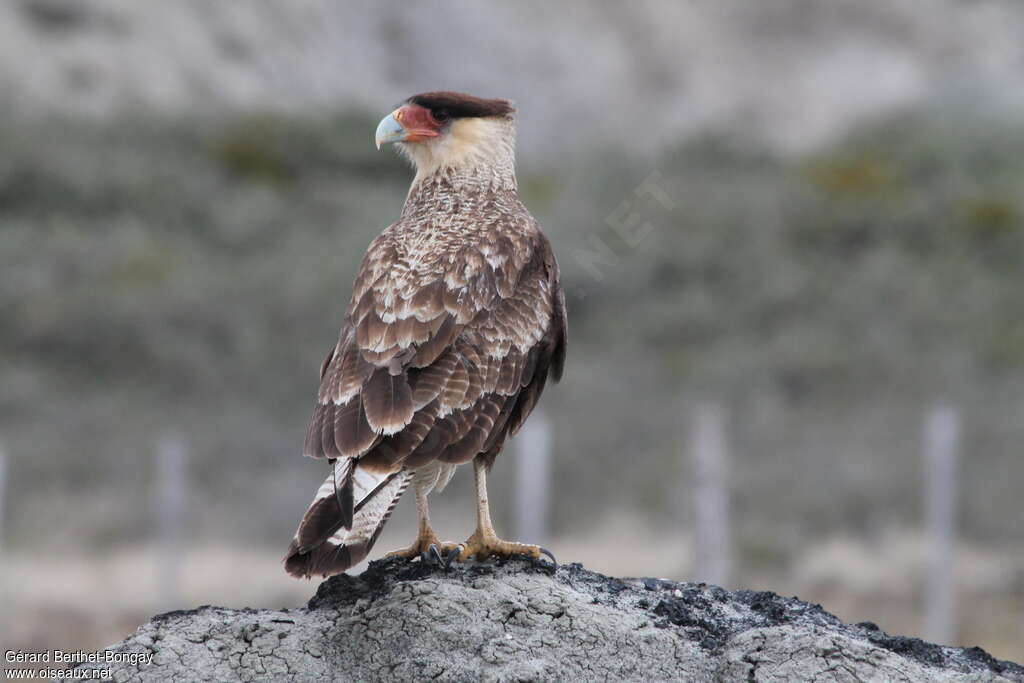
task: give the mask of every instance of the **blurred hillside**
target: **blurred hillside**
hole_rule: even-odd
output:
[[[672,149],[656,165],[656,183],[676,207],[670,210],[634,191],[652,169],[601,157],[565,174],[523,171],[524,195],[550,233],[561,258],[572,317],[572,353],[565,383],[544,401],[557,427],[557,468],[575,489],[557,501],[557,522],[570,528],[621,504],[657,518],[671,508],[681,431],[674,426],[690,400],[716,396],[732,407],[739,465],[737,498],[747,551],[782,559],[815,532],[915,521],[920,414],[936,399],[956,401],[968,412],[963,525],[970,534],[1023,542],[1024,516],[1015,494],[1024,481],[1019,414],[1024,365],[1024,334],[1019,293],[1024,285],[1024,207],[1018,189],[1024,181],[1024,129],[907,116],[863,130],[815,154],[788,161],[733,138],[704,136]],[[123,510],[147,510],[153,441],[169,428],[183,430],[195,449],[196,512],[205,534],[285,539],[319,469],[296,459],[322,356],[336,335],[355,269],[368,241],[398,213],[410,174],[392,155],[376,153],[366,139],[373,122],[359,117],[281,118],[268,115],[237,120],[135,119],[106,123],[7,120],[0,129],[0,245],[3,301],[1,430],[14,456],[12,478],[40,488],[12,490],[14,542],[31,540],[43,528],[62,544],[145,537],[149,520]],[[651,229],[631,248],[607,222],[626,200]],[[88,537],[60,520],[70,509],[93,517]],[[611,251],[613,263],[594,266],[593,239]],[[782,506],[774,500],[798,476],[804,479]]]
[[[356,106],[377,110],[412,93],[445,88],[516,99],[523,111],[523,144],[530,153],[549,162],[597,139],[651,155],[682,136],[723,122],[782,148],[807,150],[866,117],[923,102],[970,109],[980,107],[1010,115],[1024,111],[1024,8],[1015,0],[924,0],[908,3],[879,0],[805,0],[686,2],[647,0],[625,4],[586,1],[493,3],[452,0],[416,12],[399,0],[364,3],[307,0],[228,3],[200,0],[142,3],[131,0],[14,0],[0,4],[0,78],[5,108],[32,115],[41,111],[103,115],[135,109],[182,112],[264,109],[293,112]]]

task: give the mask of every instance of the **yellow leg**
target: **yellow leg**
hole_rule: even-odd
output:
[[[542,554],[550,556],[549,552],[536,545],[506,541],[498,538],[494,530],[489,511],[489,505],[486,482],[486,468],[482,460],[478,458],[473,461],[475,477],[477,502],[477,529],[466,541],[458,558],[459,562],[472,558],[482,560],[492,556],[500,557],[521,556],[540,558]]]
[[[417,507],[419,519],[419,529],[416,541],[410,546],[406,548],[389,552],[384,557],[402,557],[408,559],[413,559],[425,553],[429,554],[431,545],[435,546],[441,557],[446,557],[448,553],[457,548],[458,544],[440,541],[430,524],[427,498],[428,490],[417,483],[416,490]]]

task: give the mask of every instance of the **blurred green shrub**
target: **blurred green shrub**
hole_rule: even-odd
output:
[[[936,397],[959,399],[979,424],[971,468],[999,470],[1001,481],[1024,486],[1017,404],[1024,381],[1021,293],[1024,289],[1024,130],[1018,126],[910,115],[871,126],[803,159],[784,159],[736,137],[707,134],[669,150],[654,164],[602,149],[570,167],[522,170],[522,191],[555,242],[570,302],[571,350],[565,383],[543,402],[557,426],[558,475],[572,486],[556,503],[556,518],[567,523],[596,519],[617,506],[635,506],[655,516],[678,491],[679,419],[690,399],[717,395],[734,408],[739,537],[757,557],[779,557],[771,549],[852,517],[868,527],[873,507],[913,520],[918,413]],[[145,483],[155,434],[172,426],[186,430],[193,445],[199,494],[232,532],[286,539],[309,491],[279,486],[294,462],[314,393],[320,360],[336,336],[355,269],[368,242],[399,213],[411,174],[400,160],[372,148],[373,117],[325,114],[306,118],[258,115],[232,120],[129,118],[111,123],[68,120],[0,122],[0,399],[0,429],[14,454],[17,478],[68,491],[116,490],[136,510],[147,509],[146,486],[118,487],[126,479]],[[995,515],[980,504],[967,507],[965,523],[975,534],[1022,533],[1024,511],[1007,504]],[[632,247],[608,223],[626,201],[654,230]],[[616,257],[597,281],[573,254],[598,235]],[[15,537],[61,527],[61,520],[13,514]],[[635,196],[636,185],[653,171],[675,209]],[[964,479],[973,500],[1011,500],[980,475]],[[144,533],[146,518],[119,515],[120,506],[102,523],[119,525],[118,537]],[[13,491],[14,509],[38,497],[39,490]]]

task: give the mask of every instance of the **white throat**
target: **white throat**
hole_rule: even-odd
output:
[[[444,134],[435,139],[414,143],[402,143],[398,145],[405,155],[410,158],[416,168],[416,175],[412,184],[413,189],[427,178],[443,177],[454,183],[461,184],[487,185],[489,189],[516,189],[514,148],[515,138],[514,121],[508,117],[475,117],[455,120]]]

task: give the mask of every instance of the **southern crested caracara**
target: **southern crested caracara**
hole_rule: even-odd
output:
[[[411,558],[425,553],[448,560],[516,555],[541,556],[541,547],[500,540],[491,527],[485,477],[508,438],[519,430],[535,406],[550,375],[556,382],[561,376],[566,350],[566,314],[558,267],[549,242],[518,196],[514,164],[514,108],[506,99],[484,99],[452,92],[433,92],[413,96],[378,124],[376,144],[395,143],[415,165],[416,173],[399,220],[372,241],[361,264],[337,344],[323,361],[318,398],[305,440],[304,455],[326,459],[333,468],[303,518],[285,557],[285,569],[297,578],[341,573],[366,557],[402,493],[411,483],[415,488],[419,518],[419,536],[409,548],[392,553]],[[444,488],[457,466],[473,461],[477,499],[477,529],[463,544],[441,543],[429,523],[427,496]]]

